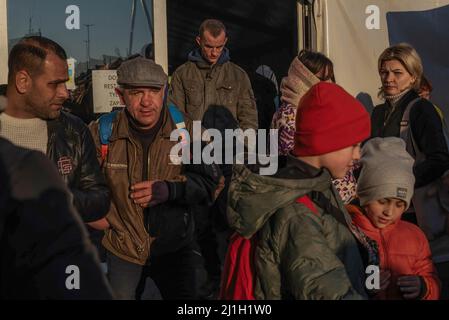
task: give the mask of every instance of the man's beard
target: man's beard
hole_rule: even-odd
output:
[[[60,116],[61,110],[52,110],[49,106],[45,106],[33,104],[29,104],[30,112],[38,118],[39,118],[46,121],[48,120],[52,120],[56,119]]]

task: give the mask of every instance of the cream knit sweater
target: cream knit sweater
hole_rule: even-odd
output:
[[[29,119],[21,119],[12,117],[4,113],[0,113],[0,136],[10,141],[14,144],[18,146],[34,150],[40,151],[46,155],[48,137],[46,121],[37,118]]]

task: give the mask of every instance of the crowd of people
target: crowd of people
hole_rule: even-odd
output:
[[[189,53],[187,62],[176,69],[170,80],[161,66],[146,56],[134,56],[118,63],[116,92],[125,108],[84,121],[70,112],[70,94],[65,85],[68,79],[67,56],[63,48],[53,40],[39,36],[25,37],[10,50],[8,81],[0,90],[0,209],[0,299],[119,299],[134,300],[213,299],[238,296],[229,271],[236,239],[246,239],[251,246],[250,276],[243,280],[253,299],[377,299],[434,300],[448,297],[448,261],[440,258],[442,252],[449,251],[449,140],[443,114],[431,101],[432,85],[425,77],[421,59],[414,48],[404,43],[388,47],[379,57],[380,96],[385,102],[369,114],[361,103],[338,85],[332,61],[321,53],[303,50],[293,60],[280,86],[280,105],[272,119],[271,128],[278,130],[278,171],[272,176],[259,175],[258,165],[239,163],[173,162],[170,153],[177,144],[186,145],[197,143],[205,150],[209,141],[197,141],[193,131],[193,121],[202,121],[203,130],[258,129],[260,113],[248,74],[231,61],[225,24],[218,20],[208,19],[201,24],[196,40],[198,48]],[[368,286],[369,267],[375,267],[377,279],[372,286]],[[175,130],[182,133],[177,142],[170,138]],[[246,143],[247,151],[256,149]],[[233,268],[248,268],[237,264]]]

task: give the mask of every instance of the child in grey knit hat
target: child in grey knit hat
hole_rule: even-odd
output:
[[[438,299],[440,292],[440,283],[434,267],[428,242],[423,232],[416,226],[400,219],[402,215],[410,205],[413,194],[415,179],[413,173],[414,159],[407,153],[405,143],[402,139],[394,137],[387,138],[374,138],[367,142],[362,150],[361,163],[362,167],[358,182],[357,191],[361,206],[349,205],[347,208],[355,224],[369,237],[377,242],[379,250],[381,272],[376,295],[376,299]]]

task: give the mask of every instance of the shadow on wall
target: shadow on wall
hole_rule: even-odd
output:
[[[372,98],[368,93],[364,92],[361,92],[357,94],[356,99],[364,105],[369,114],[371,114],[375,106],[374,106]]]

